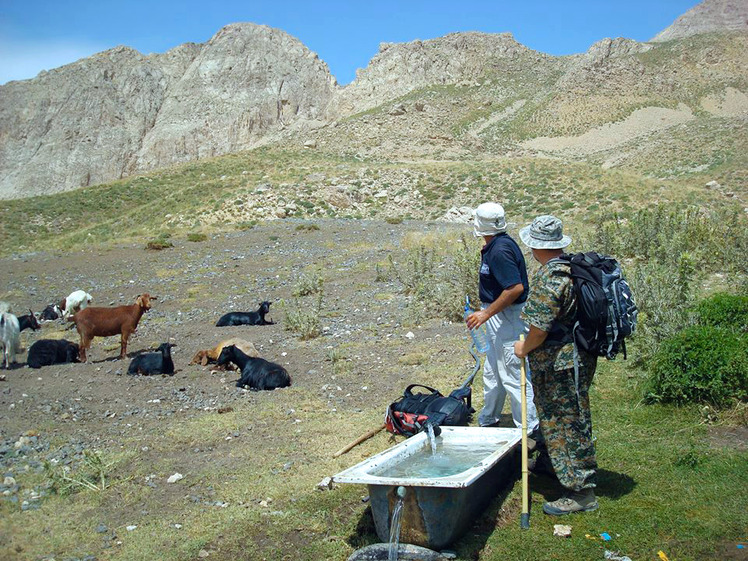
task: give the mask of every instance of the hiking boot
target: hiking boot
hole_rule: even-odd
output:
[[[594,494],[594,490],[590,488],[575,492],[568,492],[561,498],[555,501],[543,503],[543,511],[547,514],[557,516],[565,515],[576,512],[592,511],[598,509],[599,505]]]
[[[547,475],[555,478],[557,477],[549,456],[547,453],[541,452],[536,455],[535,457],[528,460],[528,470],[537,475]]]

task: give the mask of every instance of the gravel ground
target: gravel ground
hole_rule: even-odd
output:
[[[225,338],[239,337],[252,341],[264,358],[283,364],[292,376],[293,385],[324,399],[330,411],[358,412],[383,407],[403,392],[405,381],[417,381],[417,365],[402,366],[401,357],[416,350],[433,349],[430,365],[448,364],[456,353],[468,354],[447,344],[449,336],[464,334],[463,326],[437,320],[413,320],[397,282],[375,282],[375,263],[384,263],[389,253],[401,259],[403,237],[409,232],[461,232],[465,226],[411,222],[395,225],[361,221],[319,221],[319,230],[295,229],[303,223],[288,220],[268,223],[247,231],[215,235],[202,243],[173,240],[175,248],[149,252],[140,244],[122,244],[110,247],[16,255],[0,260],[0,298],[9,301],[17,314],[29,308],[37,312],[79,288],[91,293],[94,306],[128,305],[143,291],[157,296],[153,309],[144,316],[128,345],[128,360],[119,360],[119,337],[95,338],[86,364],[64,364],[32,369],[25,366],[25,351],[18,355],[19,364],[0,373],[0,472],[4,477],[0,491],[7,507],[27,510],[41,507],[50,489],[45,483],[32,487],[18,485],[27,474],[42,473],[45,463],[75,468],[83,462],[86,449],[115,450],[141,442],[140,462],[146,463],[167,422],[229,411],[263,399],[284,400],[283,392],[252,392],[234,387],[238,374],[188,364],[197,350],[212,347]],[[306,342],[285,328],[280,300],[291,302],[300,274],[317,271],[324,277],[323,336]],[[129,359],[168,340],[176,343],[173,356],[177,373],[173,376],[134,377],[126,375]],[[254,310],[263,299],[273,302],[269,316],[275,325],[217,328],[214,323],[225,312]],[[21,333],[25,348],[40,338],[65,338],[78,343],[77,332],[61,321],[46,322],[40,331]],[[186,452],[174,462],[229,461],[222,453],[223,436],[214,445]],[[329,351],[343,347],[351,364],[347,376],[334,377]],[[251,438],[273,438],[259,422]],[[221,500],[196,493],[197,502]],[[465,369],[456,374],[456,382],[471,370],[466,360]],[[0,546],[13,541],[0,533]],[[341,434],[338,438],[350,441],[354,435]],[[289,403],[287,415],[293,415],[294,405]],[[414,373],[404,379],[403,370]]]

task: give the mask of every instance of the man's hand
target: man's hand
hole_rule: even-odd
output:
[[[514,343],[514,351],[516,356],[520,358],[524,358],[528,356],[528,354],[540,346],[545,340],[549,332],[542,331],[534,325],[530,325],[529,332],[525,340],[523,341],[518,341]]]
[[[516,356],[520,358],[524,358],[526,357],[528,353],[524,350],[524,342],[522,341],[516,341],[514,344],[514,352]]]
[[[486,322],[490,317],[490,316],[486,310],[480,310],[470,314],[466,319],[466,323],[469,329],[473,329],[480,326]]]

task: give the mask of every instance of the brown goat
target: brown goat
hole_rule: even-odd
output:
[[[104,307],[88,307],[71,316],[68,320],[74,322],[80,337],[80,362],[86,362],[86,352],[95,336],[108,336],[121,335],[121,349],[120,358],[125,358],[128,338],[136,329],[139,321],[144,313],[151,308],[151,300],[156,300],[155,296],[144,293],[137,297],[135,304],[108,308]]]
[[[200,364],[204,366],[211,362],[215,362],[220,355],[223,348],[229,346],[233,345],[252,358],[259,357],[259,353],[255,347],[251,342],[237,338],[233,338],[220,342],[217,346],[212,349],[201,350],[196,353],[190,364]]]

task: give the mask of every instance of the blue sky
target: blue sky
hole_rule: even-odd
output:
[[[245,21],[278,27],[298,38],[325,61],[341,85],[352,81],[357,68],[365,67],[378,50],[379,42],[401,42],[438,37],[456,31],[512,32],[518,41],[533,49],[556,55],[584,52],[593,43],[605,37],[626,37],[642,41],[649,39],[699,2],[695,0],[454,0],[379,0],[375,1],[343,0],[316,1],[188,0],[151,1],[135,0],[0,0],[0,85],[10,80],[33,78],[40,70],[53,68],[119,45],[127,45],[145,54],[164,51],[186,42],[205,42],[222,27],[230,23]]]

